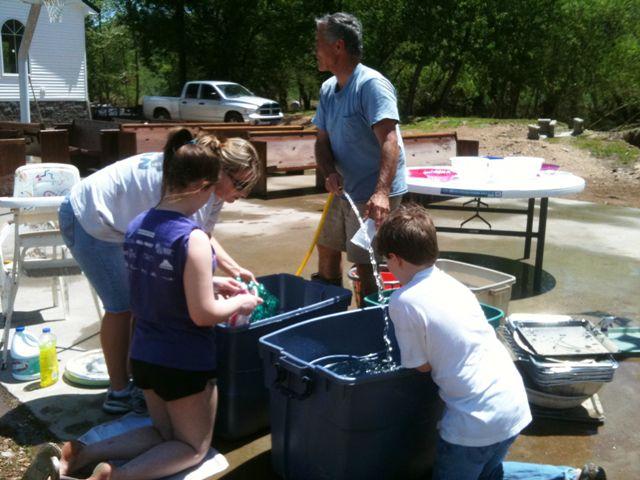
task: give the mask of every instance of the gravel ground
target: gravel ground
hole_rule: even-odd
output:
[[[597,158],[585,150],[573,146],[569,137],[566,142],[551,143],[545,140],[526,140],[527,126],[520,124],[498,124],[481,128],[463,127],[456,129],[459,138],[480,140],[480,154],[536,156],[544,158],[547,162],[560,165],[561,169],[568,171],[585,179],[586,187],[584,191],[570,198],[599,203],[640,208],[640,149],[637,149],[636,163],[626,166],[617,164],[610,160]],[[621,135],[587,131],[585,135],[600,138],[621,138]]]

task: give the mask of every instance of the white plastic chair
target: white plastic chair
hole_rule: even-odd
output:
[[[62,197],[67,195],[74,184],[80,181],[79,171],[75,166],[67,164],[43,163],[25,165],[18,168],[15,173],[14,188],[14,197],[25,198],[24,206],[12,207],[13,221],[6,224],[0,232],[0,264],[2,268],[0,275],[0,286],[2,290],[0,298],[5,320],[3,338],[2,368],[5,369],[8,353],[8,337],[11,326],[15,300],[21,276],[34,277],[52,277],[52,292],[54,307],[62,302],[65,320],[69,313],[68,290],[64,276],[81,274],[81,270],[66,248],[58,226],[58,207],[43,207],[25,206],[36,197]],[[1,247],[13,231],[14,235],[14,252],[12,261],[5,260]],[[95,291],[91,288],[92,295],[100,318],[102,315],[100,304]]]

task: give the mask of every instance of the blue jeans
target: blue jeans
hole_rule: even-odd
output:
[[[130,310],[130,298],[128,274],[125,263],[123,247],[120,243],[107,242],[94,238],[82,228],[74,213],[68,198],[62,202],[59,211],[59,220],[62,237],[74,258],[102,301],[105,311],[112,313],[122,313]]]
[[[452,444],[439,438],[437,448],[436,460],[433,473],[432,480],[574,480],[578,470],[571,467],[533,464],[516,462],[503,462],[509,448],[518,436],[514,436],[502,442],[484,447],[468,447]]]

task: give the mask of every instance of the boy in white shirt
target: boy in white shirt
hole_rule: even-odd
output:
[[[375,245],[378,254],[386,257],[388,267],[403,286],[390,297],[389,309],[400,351],[402,367],[430,371],[446,407],[439,426],[439,439],[433,475],[434,480],[459,480],[516,478],[539,479],[606,479],[601,468],[590,465],[582,471],[573,468],[510,462],[503,464],[503,460],[520,431],[528,425],[532,419],[522,379],[506,350],[497,338],[474,295],[467,287],[436,267],[435,262],[439,254],[435,227],[426,210],[418,205],[409,205],[392,212],[376,234]],[[599,476],[591,476],[595,468]]]

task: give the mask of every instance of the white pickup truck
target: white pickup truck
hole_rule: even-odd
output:
[[[236,83],[220,81],[193,81],[185,83],[180,97],[143,96],[143,112],[146,119],[166,119],[186,121],[228,122],[241,122],[255,124],[277,124],[282,120],[283,114],[278,103],[269,99],[258,97],[241,85]]]

